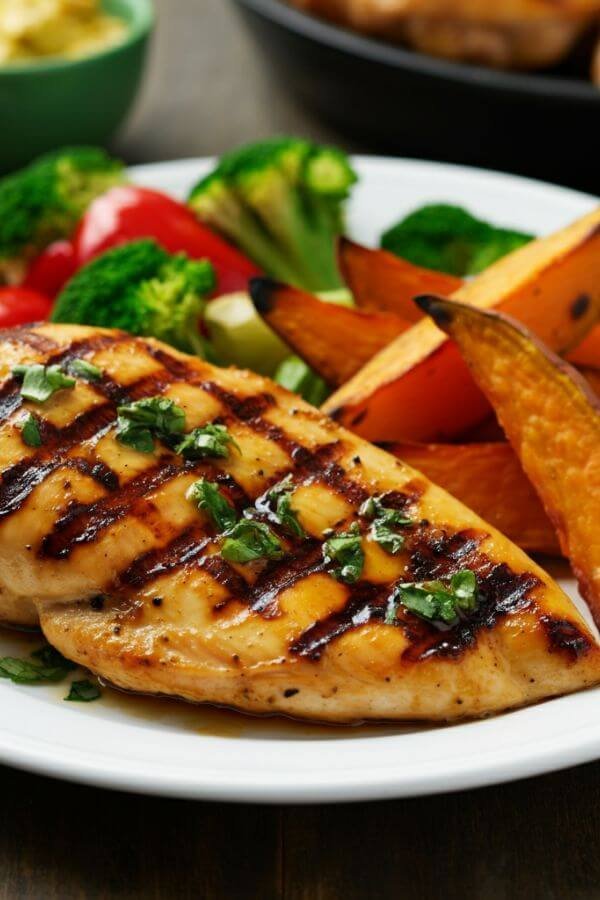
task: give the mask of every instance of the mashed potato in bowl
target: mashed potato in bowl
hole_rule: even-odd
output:
[[[122,19],[103,13],[98,0],[0,0],[0,65],[49,57],[61,57],[72,58],[88,55],[120,41],[126,30],[126,24]]]

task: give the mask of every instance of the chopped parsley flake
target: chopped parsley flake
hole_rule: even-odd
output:
[[[76,383],[75,379],[65,374],[59,365],[45,366],[41,364],[34,364],[30,365],[19,365],[13,368],[12,372],[15,378],[22,379],[21,393],[22,397],[33,402],[42,403],[48,400],[55,393],[64,389],[73,389]]]
[[[347,532],[336,533],[329,537],[322,547],[324,562],[337,564],[332,570],[332,574],[336,579],[349,584],[355,583],[361,576],[364,565],[364,553],[361,542],[361,536],[358,524],[355,521]]]
[[[21,433],[23,441],[27,446],[34,448],[39,448],[43,444],[37,418],[30,412],[21,424]]]
[[[85,380],[94,382],[101,380],[103,373],[101,369],[88,361],[84,359],[76,358],[71,361],[68,366],[69,370],[72,374]]]
[[[223,558],[230,562],[243,564],[262,559],[276,560],[282,558],[284,554],[283,548],[278,538],[266,524],[252,519],[243,518],[225,533],[221,551]]]
[[[72,681],[68,695],[63,700],[73,702],[91,702],[101,697],[101,691],[97,683],[92,682],[88,679]]]
[[[194,460],[206,458],[228,458],[231,445],[239,451],[239,447],[225,425],[211,423],[197,428],[185,435],[175,448],[176,452],[183,455],[187,459]]]
[[[370,532],[371,537],[387,552],[394,555],[400,552],[404,545],[404,536],[398,533],[396,529],[412,525],[412,519],[408,518],[402,511],[384,506],[381,497],[370,497],[361,507],[359,512],[363,516],[372,520]]]
[[[281,526],[289,535],[300,539],[305,537],[305,532],[298,520],[296,511],[292,507],[292,499],[295,492],[291,475],[287,477],[275,485],[256,501],[257,511],[266,513],[271,521]]]
[[[237,514],[235,509],[222,494],[219,489],[218,485],[205,479],[200,479],[192,484],[186,494],[187,499],[196,504],[200,510],[204,510],[209,514],[217,528],[221,532],[233,528],[237,521]]]
[[[439,623],[443,626],[451,626],[457,624],[460,619],[475,611],[478,601],[478,591],[476,575],[473,571],[467,569],[455,573],[447,584],[439,580],[427,582],[399,584],[396,588],[390,600],[385,620],[387,624],[393,624],[396,620],[399,603],[403,605],[408,611],[433,624]]]
[[[118,407],[117,439],[123,444],[143,453],[152,453],[154,449],[154,436],[162,439],[170,444],[173,438],[182,434],[185,428],[185,412],[170,399],[162,396],[157,396],[140,400]]]
[[[68,673],[76,668],[75,664],[66,659],[52,647],[47,645],[31,653],[30,659],[24,658],[6,657],[0,658],[0,678],[8,679],[17,684],[24,684],[28,685],[59,682],[65,678]]]

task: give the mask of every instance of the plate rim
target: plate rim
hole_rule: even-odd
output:
[[[352,759],[341,769],[299,772],[288,769],[263,775],[262,770],[253,776],[252,769],[207,769],[204,764],[192,769],[185,765],[171,769],[164,767],[158,773],[155,761],[121,756],[108,747],[95,756],[81,749],[11,731],[0,725],[0,763],[24,770],[69,781],[135,793],[225,802],[284,803],[352,802],[440,794],[492,785],[550,772],[588,762],[600,756],[600,722],[590,724],[584,721],[574,731],[586,730],[583,738],[575,739],[571,730],[540,743],[533,740],[515,757],[514,746],[486,751],[473,766],[473,760],[452,759],[442,770],[438,761],[428,761],[416,778],[413,770],[408,778],[388,759],[383,767],[364,769]],[[549,192],[559,201],[591,204],[599,202],[593,195],[522,176],[467,166],[385,156],[356,155],[352,158],[362,170],[420,171],[423,176],[434,170],[443,177],[448,171],[454,176],[491,182],[498,186],[509,183],[541,194]],[[128,171],[136,181],[159,173],[167,180],[189,181],[194,168],[199,173],[212,163],[209,156],[131,166]],[[553,699],[503,716],[517,716],[552,704],[570,703],[595,689],[591,688],[573,695]],[[376,741],[403,739],[401,735],[382,735]],[[101,727],[110,729],[110,722],[101,721]],[[236,742],[256,739],[235,737]],[[483,721],[493,723],[497,716]],[[280,741],[284,753],[286,744]]]

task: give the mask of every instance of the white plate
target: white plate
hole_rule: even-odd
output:
[[[0,762],[51,775],[120,789],[193,798],[265,802],[341,801],[399,797],[468,788],[519,778],[595,759],[600,756],[600,690],[591,690],[483,721],[432,729],[407,727],[329,728],[299,725],[281,720],[263,720],[171,702],[133,698],[107,691],[102,700],[88,705],[63,703],[64,686],[22,687],[4,681],[0,683]],[[358,158],[357,164],[361,177],[350,211],[350,233],[360,241],[375,242],[382,229],[406,212],[427,201],[454,201],[493,221],[540,234],[557,229],[595,206],[593,197],[523,179],[464,168],[400,160]],[[136,168],[132,173],[139,182],[182,195],[207,168],[207,161],[185,161]],[[28,653],[31,642],[6,632],[0,635],[0,654]],[[563,569],[563,584],[573,596],[574,584]]]

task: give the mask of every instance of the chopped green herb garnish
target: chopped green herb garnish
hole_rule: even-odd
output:
[[[21,425],[21,432],[24,443],[28,446],[34,448],[39,448],[42,444],[42,439],[37,418],[31,413],[29,413]]]
[[[72,682],[69,693],[64,699],[65,701],[76,702],[91,702],[101,697],[101,691],[97,683],[92,682],[88,679],[84,679]]]
[[[88,361],[84,359],[76,358],[71,361],[68,367],[70,372],[74,375],[84,379],[85,380],[94,382],[101,380],[103,373],[101,369]]]
[[[65,658],[53,648],[47,645],[32,653],[30,659],[23,659],[11,657],[0,658],[0,678],[9,679],[17,684],[27,684],[54,683],[63,680],[69,672],[76,668],[74,664]]]
[[[262,497],[257,500],[256,506],[259,511],[267,513],[270,520],[279,525],[289,534],[294,537],[301,538],[305,537],[305,532],[298,520],[296,511],[293,510],[291,504],[294,492],[293,480],[290,474],[287,477],[275,485]]]
[[[210,423],[197,428],[185,435],[175,448],[176,452],[183,455],[187,459],[195,460],[212,457],[217,458],[228,458],[230,446],[234,447],[239,451],[239,447],[225,425]]]
[[[238,516],[235,509],[227,500],[220,491],[218,485],[205,479],[200,479],[192,484],[186,493],[186,497],[197,505],[199,509],[207,511],[213,520],[219,531],[225,531],[232,528],[236,524]]]
[[[228,561],[242,564],[262,559],[269,559],[274,560],[282,558],[284,551],[278,538],[266,524],[252,519],[244,518],[226,532],[221,551],[223,557]]]
[[[478,600],[477,580],[474,571],[466,569],[455,573],[448,584],[438,580],[428,582],[399,584],[395,590],[390,601],[385,620],[387,624],[393,624],[396,619],[398,604],[402,604],[408,611],[430,622],[450,626],[457,624],[460,619],[476,609]]]
[[[46,401],[55,393],[60,390],[73,388],[76,384],[75,379],[65,374],[59,365],[46,366],[38,364],[20,365],[13,368],[12,372],[15,377],[23,380],[20,392],[25,399],[38,403],[42,403]]]
[[[327,539],[322,548],[325,563],[338,563],[331,572],[336,579],[350,584],[354,583],[360,578],[364,565],[364,552],[362,548],[360,530],[358,525],[355,521],[347,532],[341,532],[333,535]]]
[[[170,444],[173,438],[182,434],[185,428],[185,412],[170,399],[162,396],[150,397],[118,407],[118,414],[117,439],[122,443],[140,452],[151,454],[154,450],[154,436],[164,440]]]
[[[390,507],[385,507],[381,497],[370,497],[361,507],[359,511],[361,515],[373,520],[370,532],[372,538],[390,554],[398,554],[404,546],[404,537],[395,530],[400,527],[405,527],[412,524],[412,520],[401,511]]]
[[[398,554],[404,546],[405,541],[404,536],[395,531],[382,520],[375,520],[372,525],[370,533],[374,540],[388,553],[392,555]]]

